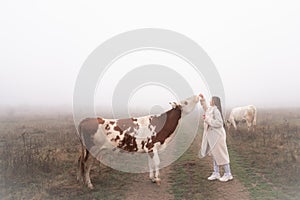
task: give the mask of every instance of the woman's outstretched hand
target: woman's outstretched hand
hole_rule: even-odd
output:
[[[199,96],[201,99],[204,99],[204,97],[202,93],[200,93]]]

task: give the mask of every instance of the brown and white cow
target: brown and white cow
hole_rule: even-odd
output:
[[[91,118],[82,120],[79,125],[78,130],[82,146],[82,152],[78,160],[78,170],[77,179],[83,181],[91,190],[93,186],[90,179],[90,170],[95,156],[97,157],[103,149],[114,147],[115,149],[117,147],[122,150],[130,152],[143,152],[148,153],[149,169],[149,178],[154,182],[160,185],[159,168],[160,160],[158,154],[158,150],[165,147],[171,139],[175,130],[176,129],[181,118],[193,111],[199,100],[198,94],[178,103],[170,103],[173,108],[159,115],[152,115],[135,118],[119,119]]]
[[[233,108],[227,121],[227,126],[229,131],[231,125],[233,125],[236,131],[237,129],[237,124],[240,122],[246,122],[248,127],[248,131],[250,131],[250,127],[252,126],[254,132],[256,125],[257,111],[256,107],[252,105],[247,105],[249,106],[239,107]]]

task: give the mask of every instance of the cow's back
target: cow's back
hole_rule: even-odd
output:
[[[256,107],[252,105],[250,105],[246,106],[233,108],[230,114],[230,118],[235,120],[236,121],[241,121],[246,120],[250,118],[253,120],[253,119],[255,116],[256,111]]]
[[[237,121],[242,121],[245,115],[245,111],[246,111],[244,107],[235,107],[237,108],[233,108],[230,114],[230,119]]]

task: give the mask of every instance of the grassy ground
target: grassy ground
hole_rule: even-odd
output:
[[[254,139],[248,139],[247,143],[242,143],[236,138],[232,138],[230,143],[232,144],[230,149],[231,161],[233,170],[237,175],[238,177],[248,189],[253,199],[299,199],[300,195],[299,191],[300,187],[299,175],[295,169],[300,166],[294,164],[300,161],[289,160],[287,156],[277,152],[279,150],[268,146],[267,147],[254,145],[255,148],[251,147],[254,142],[250,142]],[[276,160],[273,156],[277,156]]]
[[[243,180],[248,187],[255,199],[259,199],[263,197],[266,199],[271,199],[270,197],[277,199],[300,199],[300,161],[299,157],[300,153],[300,114],[299,109],[294,109],[292,110],[263,110],[259,112],[258,121],[258,126],[256,131],[252,133],[247,133],[245,126],[240,127],[238,131],[231,131],[229,137],[229,143],[231,143],[233,158],[237,158],[236,162],[244,169],[248,171],[241,173],[245,175]],[[254,183],[251,182],[252,188],[248,182],[250,180],[248,174],[254,176],[258,180]]]
[[[231,166],[235,181],[237,178],[248,192],[251,199],[300,199],[300,175],[299,171],[300,167],[299,153],[300,145],[300,134],[299,130],[300,124],[300,118],[298,110],[284,112],[281,110],[263,110],[260,114],[258,119],[259,123],[256,131],[252,133],[248,133],[245,126],[241,125],[238,131],[229,131],[227,138],[231,162]],[[173,184],[173,193],[177,199],[218,199],[216,192],[219,188],[225,186],[207,181],[206,178],[211,174],[211,166],[209,158],[201,159],[197,159],[197,154],[200,148],[201,132],[187,152],[178,160],[172,165],[173,169],[171,175],[171,180]],[[245,199],[238,196],[225,197],[227,192],[233,188],[228,188],[219,199]]]
[[[75,134],[75,130],[71,116],[50,117],[50,118],[37,116],[39,117],[22,118],[8,121],[3,118],[0,122],[0,130],[2,130],[0,137],[1,156],[0,163],[1,168],[0,185],[0,199],[125,199],[125,194],[127,182],[130,181],[131,174],[120,172],[102,165],[94,165],[91,175],[95,185],[95,190],[91,191],[76,182],[76,161],[79,155],[79,151],[80,147],[78,138]]]
[[[136,175],[117,171],[102,165],[94,166],[91,175],[96,190],[90,191],[76,182],[76,161],[79,154],[79,141],[76,135],[71,115],[28,116],[26,117],[0,118],[0,199],[128,199],[134,195],[139,199],[139,193],[143,193],[142,197],[150,200],[154,193],[165,199],[221,199],[300,199],[300,114],[299,110],[284,111],[278,110],[261,110],[258,117],[258,129],[253,133],[247,133],[246,128],[242,127],[237,131],[230,132],[227,137],[234,180],[224,184],[217,181],[211,182],[206,180],[212,169],[210,157],[199,159],[197,155],[200,148],[201,136],[201,130],[191,146],[183,155],[167,169],[162,169],[162,184],[167,180],[169,187],[156,189],[156,185],[148,183],[148,174]]]
[[[272,185],[272,183],[267,180],[260,174],[256,173],[256,171],[246,157],[243,157],[239,155],[234,151],[230,149],[229,154],[230,152],[231,158],[231,166],[236,178],[238,178],[245,186],[249,191],[251,195],[252,199],[287,199],[287,196],[284,195],[281,190],[275,190],[275,189]]]

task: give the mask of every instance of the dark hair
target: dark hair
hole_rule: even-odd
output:
[[[220,112],[222,119],[224,128],[225,126],[224,119],[222,111],[221,101],[219,97],[215,96],[213,96],[212,98],[212,102],[213,101],[215,106],[217,107]]]

